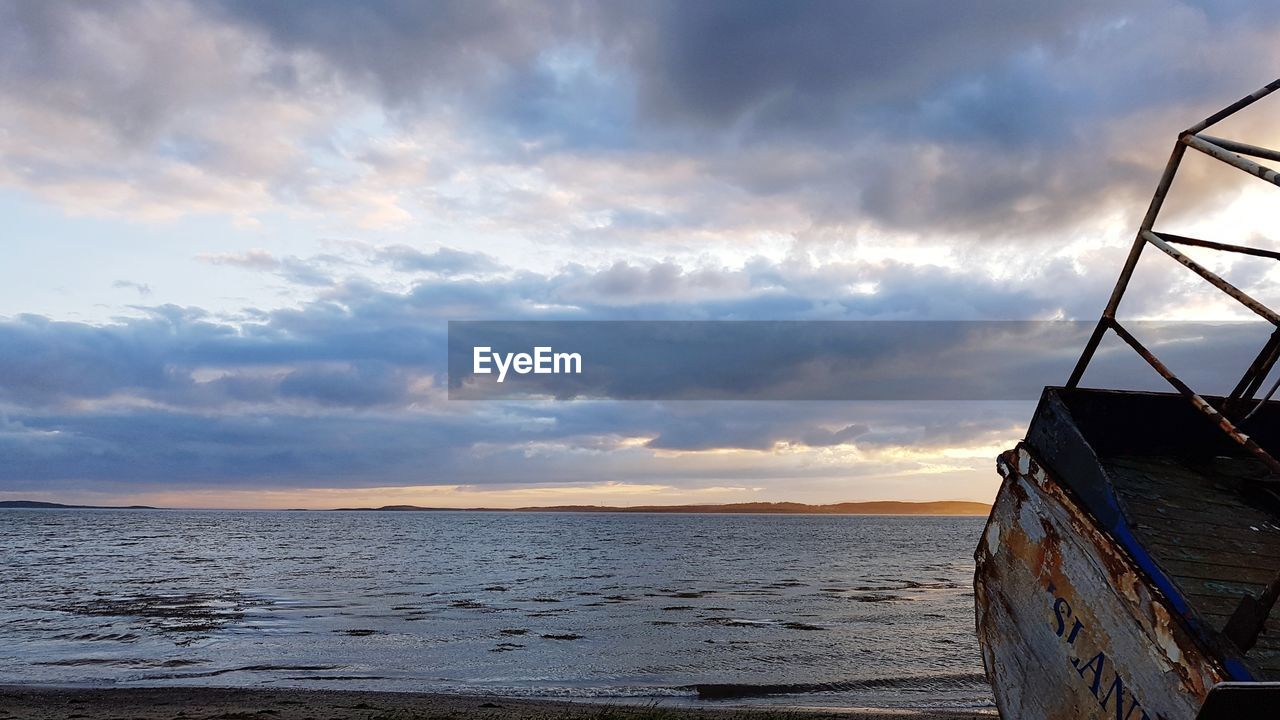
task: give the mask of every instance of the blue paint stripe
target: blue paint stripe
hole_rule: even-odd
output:
[[[1116,506],[1116,522],[1108,530],[1127,552],[1153,585],[1163,593],[1177,614],[1182,617],[1193,633],[1205,647],[1210,648],[1220,645],[1217,630],[1200,621],[1184,596],[1137,539],[1125,520],[1123,512]],[[1230,679],[1240,681],[1254,681],[1258,680],[1239,658],[1221,657]]]

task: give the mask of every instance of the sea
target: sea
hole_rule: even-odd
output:
[[[338,511],[237,511],[0,509],[0,683],[111,686],[195,685],[340,688],[674,704],[886,708],[990,708],[993,704],[974,635],[973,552],[983,525],[981,518],[793,515]]]

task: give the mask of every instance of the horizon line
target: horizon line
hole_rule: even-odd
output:
[[[796,501],[752,501],[721,503],[690,503],[622,505],[580,504],[534,505],[503,507],[475,506],[461,507],[403,504],[391,504],[375,506],[300,507],[179,507],[140,505],[96,505],[39,500],[0,500],[0,509],[91,509],[260,511],[301,512],[340,512],[344,511],[397,512],[513,512],[643,513],[732,513],[731,508],[756,508],[752,510],[738,510],[743,514],[859,514],[973,515],[983,508],[989,511],[992,503],[972,500],[885,500],[843,501],[828,503],[807,503]],[[870,506],[902,506],[906,509],[941,505],[973,506],[971,512],[900,513],[884,512],[855,512],[821,511],[825,509],[848,507],[852,510],[860,507],[870,510]]]

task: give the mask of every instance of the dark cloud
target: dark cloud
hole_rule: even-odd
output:
[[[761,194],[797,197],[821,222],[841,223],[870,217],[886,225],[918,232],[980,233],[1001,238],[1043,236],[1046,224],[1065,225],[1117,208],[1138,215],[1176,131],[1268,80],[1270,37],[1279,18],[1262,3],[1234,3],[1209,9],[1177,3],[1139,0],[1130,2],[940,4],[936,3],[748,2],[669,3],[644,18],[629,58],[641,91],[641,107],[659,138],[686,137],[682,150],[706,157],[716,177]],[[786,157],[822,156],[788,178]],[[1150,161],[1134,164],[1132,149],[1137,142]],[[1201,48],[1194,61],[1182,50],[1189,45]]]
[[[978,442],[1007,443],[1022,433],[1035,404],[1026,402],[991,402],[969,403],[902,402],[816,403],[791,404],[740,402],[705,402],[664,405],[665,414],[654,425],[659,433],[647,446],[661,450],[694,451],[722,448],[768,451],[784,446],[806,448],[856,447],[868,451],[887,448],[909,448],[926,453],[937,448],[961,447]]]
[[[324,405],[334,405],[344,407],[362,407],[404,401],[407,395],[408,376],[396,368],[383,363],[362,362],[336,369],[318,368],[308,368],[291,371],[280,383],[279,392],[283,397],[309,399]]]
[[[546,46],[556,43],[566,25],[572,25],[573,6],[538,3],[515,4],[484,0],[480,2],[445,0],[425,3],[408,0],[383,0],[356,4],[335,0],[325,0],[294,5],[265,4],[250,1],[228,0],[216,3],[215,14],[267,34],[275,46],[320,54],[351,81],[370,84],[391,102],[419,103],[426,89],[441,85],[459,90],[500,77],[506,71],[529,64]],[[297,80],[289,76],[281,78],[284,85]]]
[[[827,447],[846,444],[850,444],[858,438],[871,432],[871,426],[861,423],[847,425],[837,430],[818,429],[809,432],[802,437],[803,445],[810,447]]]
[[[672,116],[716,127],[734,126],[745,117],[762,132],[865,124],[887,109],[907,110],[961,78],[981,76],[1030,48],[1060,44],[1083,22],[1118,12],[1103,3],[1046,3],[1000,2],[976,6],[925,2],[855,3],[812,1],[783,4],[764,2],[663,3],[650,21],[644,43],[637,43],[635,52],[649,111],[660,116]]]
[[[908,448],[923,454],[956,443],[1013,441],[1032,410],[1026,403],[973,405],[808,403],[804,407],[749,403],[614,404],[576,403],[550,409],[524,404],[465,414],[453,412],[410,415],[252,414],[214,415],[157,410],[33,414],[18,420],[0,420],[0,450],[7,462],[0,470],[0,488],[9,491],[174,488],[364,487],[394,485],[456,485],[495,486],[591,484],[603,480],[640,483],[664,482],[691,488],[732,480],[738,482],[767,479],[778,471],[756,463],[734,466],[728,479],[724,469],[671,464],[654,458],[650,452],[684,452],[718,448],[770,451],[784,445],[810,447]],[[795,477],[822,477],[828,468],[792,468]],[[623,448],[621,439],[653,437],[646,448]],[[881,467],[871,462],[868,468],[840,470],[849,476]],[[937,437],[936,427],[951,425],[948,438]]]

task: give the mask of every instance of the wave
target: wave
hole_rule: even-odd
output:
[[[205,671],[176,673],[154,674],[143,676],[143,680],[161,680],[215,677],[232,673],[249,672],[309,671],[329,671],[343,669],[347,666],[337,665],[301,665],[279,664],[258,664],[224,668]],[[325,676],[316,676],[315,679],[323,680],[332,678]]]
[[[772,696],[883,690],[898,690],[936,692],[957,691],[985,691],[988,686],[984,675],[980,673],[953,673],[889,678],[871,678],[815,683],[702,683],[673,686],[649,685],[549,686],[447,685],[432,690],[451,694],[539,698],[626,699],[631,698],[685,698],[693,700],[731,700]]]
[[[887,689],[910,690],[952,690],[985,687],[987,683],[985,676],[979,673],[955,673],[921,676],[912,676],[889,678],[873,678],[817,683],[781,683],[777,684],[735,683],[701,683],[682,687],[695,692],[698,698],[719,700],[771,696]]]
[[[533,686],[449,685],[430,688],[434,692],[442,692],[447,694],[523,698],[556,699],[609,699],[682,698],[694,699],[698,697],[692,686],[658,686],[654,685],[616,686]]]

